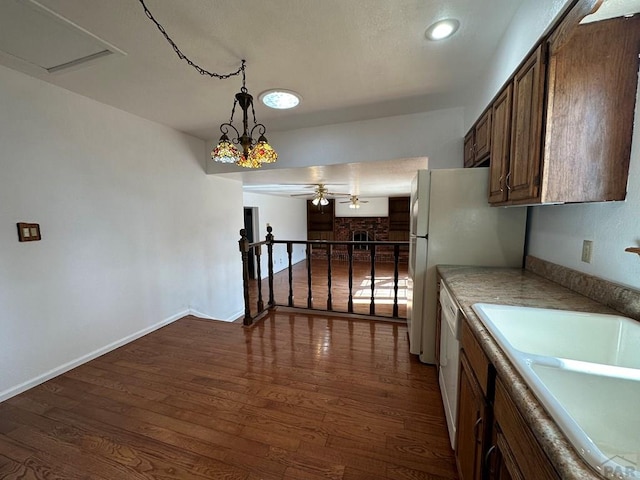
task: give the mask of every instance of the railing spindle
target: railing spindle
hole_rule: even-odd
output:
[[[243,321],[243,324],[247,326],[251,325],[253,321],[250,312],[249,284],[248,261],[248,256],[249,242],[246,236],[246,230],[241,228],[240,233],[239,248],[241,253],[242,261],[243,283],[243,292],[245,308],[245,313]]]
[[[312,293],[312,269],[311,265],[312,251],[312,245],[308,244],[306,252],[307,274],[308,291],[307,296],[307,308],[313,308]]]
[[[287,242],[288,268],[288,275],[289,289],[288,304],[289,308],[294,306],[293,285],[293,266],[292,262],[293,242]]]
[[[269,279],[268,277],[269,293],[269,308],[275,307],[274,292],[273,279],[274,275],[273,270],[273,245],[274,237],[272,233],[273,228],[269,225],[267,225],[267,231],[266,240],[268,256],[268,271]]]
[[[257,282],[258,296],[257,305],[258,313],[262,311],[264,308],[262,293],[262,288],[261,265],[261,245],[256,245],[258,246],[253,247],[255,252],[257,265]]]
[[[332,293],[331,291],[332,283],[331,258],[332,254],[332,245],[327,245],[327,285],[328,289],[327,304],[327,310],[332,312]]]
[[[392,316],[396,319],[398,316],[398,290],[399,272],[398,274],[399,266],[399,247],[400,247],[397,243],[394,247],[394,296],[393,311]]]
[[[370,311],[370,315],[375,315],[375,298],[374,294],[375,286],[375,261],[376,245],[372,244],[370,249],[371,263],[371,296]]]
[[[349,292],[348,301],[348,313],[353,313],[353,269],[353,244],[347,244],[348,262],[348,288]]]

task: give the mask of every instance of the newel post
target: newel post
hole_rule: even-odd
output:
[[[268,275],[269,297],[268,304],[269,308],[273,308],[275,306],[273,282],[274,278],[273,263],[273,245],[274,237],[272,233],[272,227],[267,223],[267,230],[266,241],[268,256]]]
[[[250,243],[246,235],[246,230],[241,228],[240,232],[239,249],[241,253],[242,261],[243,292],[244,297],[245,311],[243,322],[245,326],[250,326],[253,322],[250,312],[249,282],[248,257],[249,245]]]

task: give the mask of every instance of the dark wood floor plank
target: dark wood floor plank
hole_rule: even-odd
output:
[[[106,480],[110,477],[104,477],[88,472],[77,463],[71,464],[65,463],[55,456],[55,452],[51,452],[40,448],[39,444],[27,446],[11,438],[0,435],[0,453],[11,461],[6,463],[0,468],[0,478],[9,479],[66,480],[64,479]]]
[[[435,368],[421,364],[408,351],[405,324],[285,312],[275,312],[253,327],[186,317],[0,404],[0,478],[41,479],[150,479],[305,480],[456,479],[455,465],[447,434]]]
[[[333,448],[342,449],[353,454],[360,455],[370,458],[376,458],[387,462],[387,478],[397,478],[394,472],[398,471],[413,470],[428,474],[444,476],[448,476],[448,478],[456,478],[455,467],[455,463],[452,455],[431,451],[424,451],[420,450],[418,454],[400,449],[391,449],[374,445],[364,444],[349,438],[335,436],[331,436],[328,440],[328,446]]]

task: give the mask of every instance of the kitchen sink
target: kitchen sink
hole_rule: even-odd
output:
[[[612,315],[503,305],[483,304],[475,304],[473,307],[483,323],[501,345],[508,345],[509,349],[545,356],[564,358],[607,365],[640,369],[640,323],[625,317]]]
[[[485,304],[474,304],[473,309],[535,394],[583,458],[605,478],[640,478],[640,410],[637,406],[640,398],[640,322],[621,316],[514,306]]]

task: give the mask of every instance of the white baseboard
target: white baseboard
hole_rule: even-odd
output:
[[[241,316],[244,316],[244,309],[237,314],[233,314],[229,317],[225,319],[217,318],[201,312],[190,307],[189,310],[190,314],[197,317],[205,319],[212,320],[227,322],[232,322]]]
[[[177,320],[191,313],[189,308],[176,314],[153,325],[147,327],[134,333],[62,365],[52,369],[47,372],[36,377],[4,391],[0,393],[0,402],[8,399],[40,384],[45,382],[74,368],[113,350]]]
[[[240,318],[244,318],[245,313],[244,308],[234,314],[227,320],[226,321],[232,322]]]

